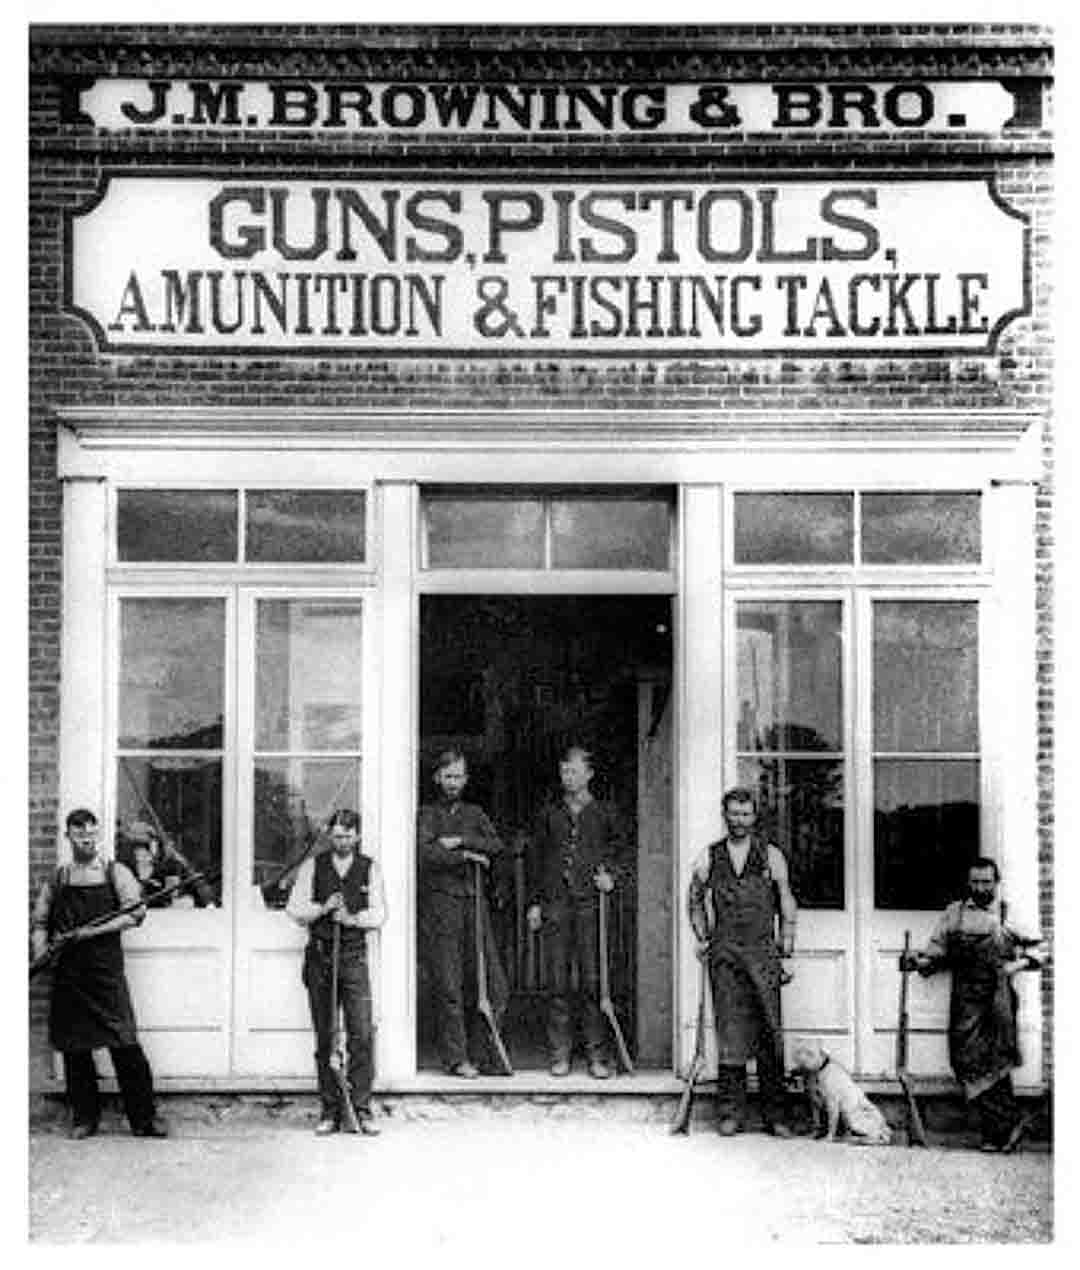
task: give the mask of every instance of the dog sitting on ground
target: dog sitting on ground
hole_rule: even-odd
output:
[[[835,1141],[838,1128],[844,1127],[855,1142],[868,1145],[887,1145],[891,1139],[891,1131],[882,1113],[856,1085],[849,1072],[815,1041],[804,1040],[796,1043],[793,1053],[793,1069],[803,1076],[818,1136],[825,1136],[827,1141]]]

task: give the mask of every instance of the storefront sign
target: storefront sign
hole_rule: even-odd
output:
[[[103,351],[206,350],[399,354],[712,356],[991,351],[1003,326],[1028,309],[1027,222],[996,199],[988,179],[672,180],[580,178],[544,183],[522,180],[284,180],[247,174],[236,180],[140,174],[109,179],[96,206],[69,220],[69,302],[92,325]]]
[[[1002,84],[991,80],[883,82],[739,82],[605,84],[319,81],[292,79],[260,81],[196,79],[101,79],[81,92],[81,113],[100,129],[202,129],[234,133],[253,129],[314,130],[327,135],[401,131],[411,134],[517,135],[530,134],[606,135],[723,132],[764,132],[793,129],[887,132],[900,130],[1000,132],[1014,113],[1014,98]]]

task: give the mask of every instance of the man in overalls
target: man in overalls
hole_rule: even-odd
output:
[[[121,931],[141,924],[146,910],[140,907],[85,930],[85,924],[141,900],[140,888],[130,870],[118,862],[105,862],[98,853],[98,822],[91,810],[74,809],[66,819],[66,835],[71,845],[72,859],[44,883],[37,897],[32,918],[32,945],[35,958],[45,953],[51,941],[64,941],[53,971],[49,1024],[50,1043],[63,1057],[67,1095],[72,1109],[72,1139],[86,1139],[98,1131],[100,1116],[98,1078],[93,1055],[94,1049],[109,1048],[125,1112],[134,1136],[159,1138],[167,1136],[167,1129],[156,1117],[151,1068],[136,1035],[136,1025],[125,975]]]
[[[689,889],[689,914],[700,957],[707,959],[712,990],[718,1055],[717,1094],[718,1131],[727,1137],[743,1130],[746,1105],[746,1062],[755,1057],[764,1130],[780,1138],[792,1135],[783,1118],[783,1059],[780,1004],[781,958],[792,956],[797,909],[790,887],[786,859],[776,847],[753,833],[757,807],[751,790],[735,787],[724,795],[723,810],[728,836],[707,846],[695,862]]]
[[[1017,1024],[1017,998],[1012,979],[1018,971],[1039,968],[1045,953],[1037,937],[1026,938],[1005,923],[993,903],[1000,876],[995,860],[980,856],[968,870],[968,896],[949,905],[938,920],[924,951],[912,954],[908,965],[926,977],[946,968],[952,972],[948,1039],[951,1066],[967,1097],[979,1114],[983,1151],[1011,1153],[1021,1141],[1024,1123],[1013,1089],[1011,1071],[1021,1063]]]

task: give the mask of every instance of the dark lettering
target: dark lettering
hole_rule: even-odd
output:
[[[247,206],[253,214],[261,216],[265,210],[265,190],[261,187],[227,187],[212,198],[209,205],[209,240],[214,250],[225,259],[249,259],[266,248],[265,229],[252,226],[236,226],[237,240],[230,242],[225,239],[224,220],[225,208],[232,203],[241,203]]]
[[[151,93],[151,105],[147,110],[140,110],[133,102],[123,102],[120,108],[122,115],[131,122],[137,124],[152,124],[160,120],[166,114],[168,93],[172,82],[168,80],[151,80],[146,84]]]
[[[237,81],[224,81],[214,84],[208,81],[191,81],[188,85],[192,98],[191,124],[197,126],[220,123],[226,126],[239,126],[241,122],[240,111],[240,100],[244,85]]]
[[[839,247],[830,235],[821,239],[821,259],[825,261],[840,260],[867,260],[879,251],[880,242],[879,231],[873,223],[854,215],[843,214],[837,210],[839,204],[846,202],[860,203],[867,208],[877,208],[877,191],[871,188],[863,189],[833,190],[822,199],[820,211],[823,221],[828,225],[854,233],[862,238],[862,246]]]

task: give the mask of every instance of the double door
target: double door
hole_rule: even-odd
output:
[[[164,1079],[310,1076],[310,1024],[299,972],[304,935],[283,910],[296,865],[314,847],[329,813],[342,807],[359,810],[366,829],[371,823],[362,776],[369,694],[365,632],[369,601],[362,593],[233,587],[170,589],[168,596],[129,591],[115,595],[111,612],[115,656],[111,808],[117,856],[128,858],[149,825],[191,864],[213,878],[213,902],[199,906],[189,897],[151,911],[142,927],[126,937],[129,973],[142,1035],[156,1071]]]

